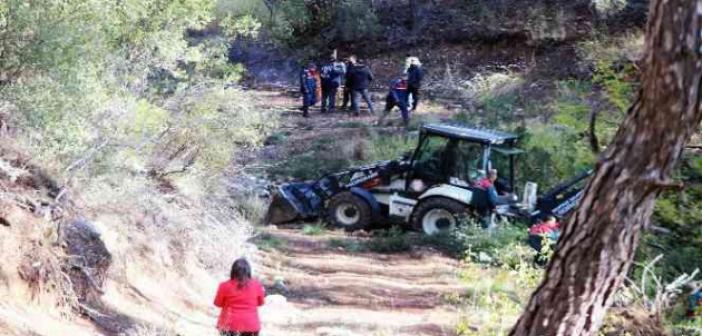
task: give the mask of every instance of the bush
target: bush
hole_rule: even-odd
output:
[[[369,240],[365,244],[368,250],[378,253],[397,253],[409,251],[411,249],[412,245],[405,232],[400,228],[395,226],[387,230],[383,230],[374,232],[374,236]]]
[[[362,242],[356,239],[344,239],[334,238],[327,241],[330,248],[338,249],[342,249],[348,252],[354,253],[366,251],[366,247]]]
[[[318,222],[320,223],[312,224],[308,224],[304,225],[302,229],[302,233],[309,236],[314,236],[321,235],[325,232],[327,228],[325,224],[322,222]]]
[[[380,161],[396,159],[413,149],[415,145],[415,140],[400,136],[394,136],[382,135],[366,129],[363,134],[352,134],[341,138],[329,136],[321,136],[315,139],[311,146],[298,153],[292,154],[290,158],[267,169],[269,176],[286,178],[291,177],[295,179],[306,180],[318,178],[327,173],[332,173],[353,167]]]
[[[238,90],[218,87],[198,86],[180,92],[168,101],[170,115],[168,128],[154,148],[150,169],[160,174],[167,174],[193,168],[218,171],[228,164],[236,148],[249,148],[261,145],[266,136],[276,125],[275,117],[253,108],[253,103]]]
[[[219,2],[218,10],[219,16],[248,17],[257,22],[261,22],[266,30],[274,40],[283,45],[300,51],[300,46],[306,46],[302,53],[318,56],[320,50],[328,50],[329,46],[335,43],[371,39],[379,33],[381,28],[372,6],[366,0],[348,0],[319,2],[301,1],[303,0],[272,2],[265,7],[260,4],[252,4],[247,0],[230,3]]]
[[[367,156],[364,161],[365,163],[386,160],[391,160],[399,158],[405,154],[410,153],[414,150],[417,140],[410,137],[397,135],[387,135],[373,134],[371,138]]]
[[[523,305],[528,302],[529,297],[541,280],[543,276],[542,270],[533,268],[528,262],[522,262],[514,267],[507,267],[489,268],[473,263],[466,263],[462,268],[460,274],[462,281],[468,288],[465,292],[458,295],[457,303],[461,305],[462,311],[461,319],[456,328],[458,335],[465,336],[494,335],[506,335],[516,321],[523,309]]]
[[[254,238],[252,241],[256,246],[265,251],[270,251],[283,249],[287,246],[287,242],[284,240],[274,235],[264,233]]]
[[[235,197],[233,202],[237,211],[241,214],[241,216],[253,224],[264,224],[263,221],[266,215],[268,207],[268,201],[262,198],[255,195],[246,195],[242,197]]]

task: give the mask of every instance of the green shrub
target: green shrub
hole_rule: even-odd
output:
[[[405,252],[411,249],[412,243],[408,238],[406,233],[400,228],[395,226],[387,230],[376,231],[371,239],[365,242],[368,250],[378,253],[396,253]]]
[[[255,195],[246,195],[241,197],[235,197],[233,202],[238,213],[244,218],[253,224],[264,224],[263,221],[266,215],[268,207],[268,201],[262,198]]]
[[[405,154],[413,152],[417,140],[409,137],[397,135],[380,135],[376,134],[371,137],[369,152],[365,161],[368,162],[373,162],[385,160],[391,160],[399,158]]]
[[[540,188],[547,188],[555,185],[585,170],[591,169],[595,161],[595,156],[579,134],[570,128],[556,124],[548,125],[536,124],[521,133],[522,141],[522,148],[526,150],[525,154],[521,156],[517,175],[524,179],[537,182]]]
[[[313,2],[300,0],[288,1],[270,2],[268,7],[245,0],[239,0],[232,3],[226,3],[221,0],[217,10],[219,16],[239,18],[239,25],[253,26],[252,22],[260,22],[274,40],[283,45],[290,47],[307,54],[318,56],[320,50],[327,50],[330,44],[372,38],[380,32],[377,16],[366,0],[350,0],[319,2]],[[242,19],[249,17],[248,22]],[[300,45],[305,47],[300,51]]]
[[[295,179],[306,180],[318,178],[327,173],[333,173],[353,167],[384,160],[396,159],[413,149],[416,141],[400,136],[390,136],[371,133],[366,137],[362,136],[352,136],[348,138],[335,138],[331,136],[321,136],[315,139],[311,146],[302,151],[293,155],[288,159],[268,168],[267,172],[274,177],[291,177]]]
[[[444,232],[429,236],[423,234],[417,243],[434,247],[452,256],[459,258],[466,258],[474,262],[490,265],[505,267],[516,267],[522,263],[531,263],[535,253],[526,243],[528,235],[526,229],[518,224],[503,221],[493,230],[484,229],[474,222],[466,221],[451,232]]]
[[[0,73],[13,75],[0,82],[0,100],[12,102],[14,110],[11,122],[23,130],[22,139],[53,174],[73,176],[77,173],[102,174],[121,169],[141,171],[148,166],[157,174],[166,174],[192,167],[201,173],[212,168],[216,170],[227,164],[233,153],[231,146],[254,146],[259,144],[272,119],[249,109],[250,102],[235,90],[220,89],[223,82],[237,81],[243,73],[242,66],[227,63],[227,40],[219,38],[185,41],[184,29],[200,29],[210,20],[214,1],[192,0],[165,2],[159,0],[111,2],[80,2],[52,3],[41,6],[14,0],[0,4],[0,21],[14,28],[0,32],[4,59],[0,63]],[[32,35],[22,35],[28,28]]]
[[[283,249],[287,246],[287,242],[279,237],[271,234],[264,233],[254,238],[252,241],[257,247],[265,251],[270,251]]]
[[[496,335],[507,335],[509,331],[522,311],[532,292],[539,284],[543,276],[543,271],[532,267],[529,262],[522,262],[514,267],[487,267],[470,262],[463,265],[460,274],[463,283],[469,288],[465,291],[456,296],[461,305],[462,311],[461,319],[456,328],[457,334],[463,336]]]
[[[356,239],[347,239],[333,238],[328,241],[329,247],[335,249],[342,249],[348,252],[354,253],[366,251],[366,246],[360,241]]]
[[[315,236],[324,234],[324,233],[327,229],[326,225],[322,222],[319,222],[315,224],[308,224],[304,225],[302,229],[302,233],[309,236]]]

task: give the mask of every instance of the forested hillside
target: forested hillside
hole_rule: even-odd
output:
[[[536,251],[528,244],[530,222],[505,216],[488,231],[470,216],[448,232],[427,236],[414,226],[381,219],[365,230],[350,232],[331,226],[329,216],[268,226],[266,212],[278,187],[286,182],[314,180],[349,168],[401,157],[416,147],[423,124],[444,123],[499,130],[519,136],[513,192],[521,198],[526,182],[535,182],[540,194],[596,166],[635,106],[647,67],[645,36],[650,3],[643,0],[475,0],[138,0],[59,0],[40,1],[0,0],[0,252],[0,335],[216,335],[218,309],[212,305],[218,283],[228,279],[232,261],[245,255],[270,298],[259,310],[264,335],[508,335],[544,276],[553,246]],[[633,265],[616,291],[599,335],[702,335],[702,318],[689,295],[699,288],[696,272],[702,265],[702,136],[698,130],[683,150],[673,175],[676,187],[661,191],[649,226],[643,229]],[[323,115],[316,104],[307,118],[302,116],[301,69],[311,62],[323,66],[333,54],[342,60],[354,55],[375,74],[368,90],[377,114],[354,117],[347,108]],[[396,109],[380,121],[390,81],[402,77],[407,57],[418,57],[424,72],[420,103],[404,128]]]

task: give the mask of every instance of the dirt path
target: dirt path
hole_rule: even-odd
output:
[[[269,305],[263,313],[266,335],[385,335],[389,336],[416,335],[454,335],[459,312],[447,302],[445,297],[466,291],[458,277],[458,261],[444,256],[435,251],[417,248],[408,253],[384,254],[354,251],[334,243],[341,241],[360,244],[369,238],[352,236],[340,231],[325,231],[318,235],[307,235],[298,227],[262,228],[256,243],[262,248],[255,265],[272,293],[279,293],[287,298],[287,304]],[[331,115],[321,115],[318,108],[312,109],[310,118],[302,118],[298,101],[290,91],[258,91],[259,107],[273,111],[280,117],[280,132],[285,133],[285,140],[268,145],[262,150],[240,157],[238,163],[245,171],[247,167],[255,169],[287,159],[308,149],[314,141],[325,136],[341,140],[359,135],[365,126],[374,124],[376,117],[362,113],[362,117],[350,117],[344,110]],[[449,116],[439,105],[425,104],[418,115],[422,118],[443,119]],[[386,133],[402,132],[398,119],[396,124],[381,129]],[[376,95],[376,111],[382,111],[383,101]],[[276,279],[283,281],[285,288],[273,286]]]
[[[458,278],[458,261],[445,257],[434,251],[426,249],[416,249],[411,252],[395,254],[383,254],[364,252],[353,252],[338,246],[333,241],[363,241],[369,238],[353,237],[341,231],[329,231],[313,236],[305,235],[300,229],[272,228],[263,229],[264,240],[276,242],[276,247],[261,251],[257,261],[258,271],[268,282],[270,292],[283,294],[292,306],[292,311],[276,312],[277,317],[265,318],[269,330],[287,330],[289,335],[421,335],[454,335],[459,312],[447,302],[447,297],[465,291],[466,287]],[[276,279],[284,283],[284,287],[274,285]]]

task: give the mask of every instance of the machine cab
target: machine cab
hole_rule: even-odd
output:
[[[514,176],[514,155],[523,152],[515,147],[517,139],[516,135],[497,131],[442,124],[429,124],[423,126],[420,131],[419,143],[411,159],[411,167],[407,180],[407,190],[413,190],[412,183],[418,181],[427,188],[439,184],[446,184],[462,188],[472,189],[475,184],[485,176],[487,170],[493,168],[498,170],[498,180],[495,187],[501,192],[513,192],[515,183]]]

